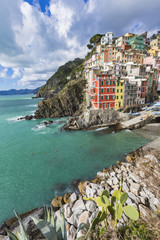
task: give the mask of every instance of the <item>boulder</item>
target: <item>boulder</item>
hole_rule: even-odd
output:
[[[89,223],[89,219],[90,213],[87,211],[83,211],[85,212],[82,212],[79,218],[78,226],[82,223],[88,224]]]
[[[82,199],[80,199],[76,201],[72,208],[73,213],[74,212],[78,210],[85,210],[86,208]]]
[[[89,202],[88,200],[86,204],[86,208],[89,212],[94,213],[92,212],[96,211],[96,206],[97,206],[95,202],[91,200],[89,200]]]
[[[63,197],[59,196],[58,196],[54,198],[51,203],[53,207],[58,208],[60,208],[63,203]]]
[[[85,191],[87,184],[90,182],[86,181],[82,181],[84,182],[80,182],[78,186],[78,188],[80,192],[82,195],[85,194]]]
[[[138,195],[139,193],[140,185],[136,183],[132,183],[130,187],[130,190],[133,194]]]
[[[77,197],[76,193],[72,193],[69,199],[69,203],[73,204],[77,199]]]
[[[72,240],[75,239],[76,235],[76,229],[72,224],[67,232],[67,238],[68,240]]]
[[[66,193],[63,198],[64,203],[68,203],[71,195],[71,193]]]

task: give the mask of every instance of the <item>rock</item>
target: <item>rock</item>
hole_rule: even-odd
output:
[[[89,215],[90,215],[88,211],[83,211],[85,212],[82,212],[79,218],[78,226],[82,223],[88,224],[89,222]]]
[[[151,214],[149,209],[145,206],[141,204],[139,204],[140,217],[145,218],[151,217],[150,216]]]
[[[106,173],[102,172],[98,172],[97,174],[97,178],[101,180],[105,180]]]
[[[126,161],[128,162],[132,161],[132,158],[128,155],[127,154]]]
[[[130,174],[130,178],[132,178],[134,182],[139,183],[140,183],[140,179],[136,176],[134,174]]]
[[[148,198],[146,197],[140,197],[140,200],[143,205],[148,205]]]
[[[68,203],[71,195],[71,193],[66,193],[63,198],[64,203]]]
[[[72,213],[70,208],[69,204],[65,204],[63,207],[64,211],[64,214],[65,218],[70,218]]]
[[[91,181],[91,182],[96,184],[100,182],[100,179],[96,178]]]
[[[130,187],[130,190],[133,194],[138,195],[139,193],[140,185],[135,183],[132,183]]]
[[[132,205],[132,202],[130,198],[128,197],[127,201],[126,202],[127,205]]]
[[[111,179],[109,179],[106,181],[112,188],[113,183]]]
[[[72,193],[69,199],[69,203],[73,204],[77,199],[77,197],[76,193]]]
[[[126,172],[127,172],[127,170],[125,166],[123,164],[121,167],[121,171]]]
[[[74,212],[73,213],[70,218],[67,218],[67,222],[71,224],[72,225],[73,225],[77,228],[78,227],[79,217],[83,210],[81,209],[78,210]]]
[[[129,198],[131,198],[134,203],[138,204],[140,201],[141,200],[137,197],[131,192],[128,193]]]
[[[117,177],[113,177],[113,179],[112,180],[114,185],[117,185],[119,183],[119,179],[118,181]]]
[[[115,177],[115,172],[111,172],[110,175],[111,177]]]
[[[85,210],[86,208],[82,199],[78,199],[80,200],[77,200],[72,208],[73,213],[74,212],[78,210]]]
[[[157,210],[160,205],[160,201],[156,198],[151,198],[149,201],[151,209],[153,209],[154,211],[158,211]]]
[[[155,196],[148,188],[144,187],[144,190],[148,197],[150,198],[154,198]]]
[[[50,97],[46,99],[39,102],[37,111],[35,113],[35,117],[36,119],[43,118],[57,118],[67,116],[71,116],[78,110],[80,110],[80,106],[83,104],[83,100],[85,95],[86,80],[82,79],[82,77],[78,78],[80,79],[70,81],[65,87],[63,83],[62,82],[60,86],[59,84],[59,89],[55,85],[56,89],[54,90],[44,91],[39,91],[40,94],[44,94],[42,92],[48,97],[47,91],[48,92],[53,92]],[[62,79],[62,76],[58,77],[57,81],[61,81],[59,80]],[[62,74],[64,79],[65,74]],[[60,93],[58,90],[62,90]],[[51,80],[49,80],[50,84]],[[68,124],[66,127],[68,128]],[[58,93],[59,92],[59,94],[55,94]]]
[[[25,115],[25,120],[29,120],[33,119],[33,115],[27,115],[26,117]]]
[[[63,198],[60,196],[58,196],[54,198],[51,203],[53,207],[58,208],[60,208],[63,203]]]
[[[71,226],[67,232],[67,240],[71,240],[75,239],[76,233],[76,229],[72,224]]]
[[[86,204],[86,208],[89,212],[94,213],[92,212],[96,211],[96,206],[97,206],[95,202],[91,200],[89,200],[89,202],[88,200]]]
[[[127,183],[125,182],[124,181],[122,187],[122,191],[123,191],[128,193],[129,191],[129,187]]]
[[[89,218],[89,224],[91,224],[94,218],[95,219],[96,218],[98,211],[94,211],[96,212],[93,212],[91,216]]]
[[[80,192],[82,195],[85,194],[85,191],[87,184],[90,182],[86,181],[82,181],[84,182],[80,182],[78,186],[78,188]]]
[[[87,184],[86,189],[86,196],[89,197],[94,197],[94,193],[95,195],[97,191],[95,190],[97,189],[94,189],[90,188]]]

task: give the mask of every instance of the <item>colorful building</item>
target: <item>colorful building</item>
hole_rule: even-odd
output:
[[[145,47],[144,42],[144,36],[141,36],[137,35],[131,38],[126,42],[130,45],[131,45],[131,48],[137,50],[144,50]]]
[[[94,107],[100,109],[114,109],[115,107],[116,86],[116,77],[115,77],[111,75],[106,72],[98,74],[93,74],[92,85],[90,92],[91,97],[92,101]]]
[[[116,46],[119,47],[120,47],[126,43],[129,39],[135,35],[136,34],[130,33],[126,33],[126,34],[118,38],[115,42]]]
[[[158,38],[152,40],[150,43],[151,48],[156,50],[160,49],[160,36],[156,37]]]
[[[124,80],[120,79],[118,79],[116,83],[116,95],[115,106],[115,110],[123,109],[123,105],[124,91]]]
[[[128,50],[129,51],[118,51],[116,54],[116,60],[119,62],[124,63],[131,62],[139,64],[142,64],[143,62],[143,54],[141,54],[137,52]]]
[[[115,45],[111,45],[107,47],[105,51],[104,49],[104,62],[109,62],[116,61],[117,47]]]
[[[108,32],[105,34],[106,35],[102,37],[101,40],[101,45],[110,44],[112,44],[113,38],[113,32]]]

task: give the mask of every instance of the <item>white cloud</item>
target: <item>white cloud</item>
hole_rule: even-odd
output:
[[[84,57],[87,51],[86,46],[90,38],[97,33],[104,33],[108,31],[113,31],[116,37],[126,32],[130,32],[133,27],[138,23],[140,24],[135,31],[139,33],[148,30],[150,35],[159,30],[160,24],[159,14],[160,4],[160,0],[132,0],[128,1],[124,0],[90,0],[86,3],[82,0],[50,0],[50,4],[46,9],[45,13],[41,13],[39,4],[35,0],[35,6],[32,6],[22,0],[6,0],[1,2],[0,15],[0,65],[5,69],[12,68],[13,72],[13,76],[7,78],[8,83],[14,79],[18,79],[17,87],[27,87],[32,86],[33,88],[42,85],[57,69],[62,64],[77,57]],[[5,78],[7,73],[7,69],[3,73],[1,72],[1,76]]]
[[[0,78],[2,78],[6,79],[7,77],[7,75],[8,69],[6,68],[2,69],[0,69]]]

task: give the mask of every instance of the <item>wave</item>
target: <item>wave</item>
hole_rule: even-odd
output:
[[[25,120],[26,119],[21,119],[19,118],[24,118],[26,116],[16,116],[18,117],[8,118],[7,121],[12,122],[16,122]],[[21,120],[18,120],[19,119]]]
[[[29,105],[24,106],[26,107],[37,107],[39,105],[37,104],[33,104]]]
[[[104,130],[109,128],[107,127],[102,127],[104,128],[99,128],[94,131],[99,131]]]

